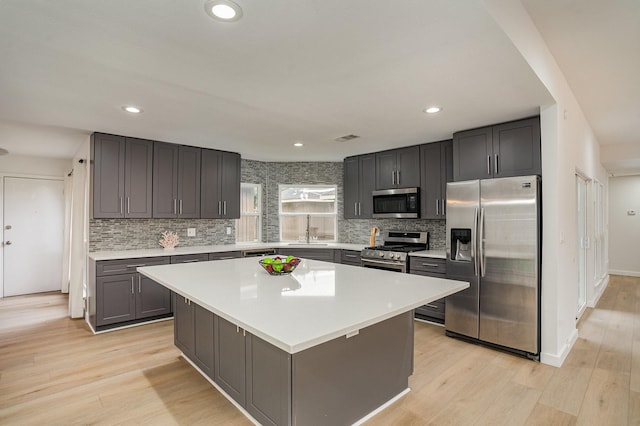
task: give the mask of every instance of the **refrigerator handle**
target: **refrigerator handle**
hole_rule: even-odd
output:
[[[479,272],[478,269],[478,258],[476,255],[476,245],[478,226],[477,228],[478,220],[478,209],[476,206],[474,214],[474,222],[473,237],[471,242],[472,244],[471,251],[472,249],[472,254],[474,265],[474,276],[478,276]]]
[[[484,250],[483,246],[484,234],[484,208],[481,208],[480,217],[479,233],[478,242],[479,259],[480,267],[480,276],[484,278],[486,268]]]

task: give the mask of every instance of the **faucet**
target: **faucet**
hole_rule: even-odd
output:
[[[310,242],[310,215],[307,215],[306,219],[306,243],[309,244]]]

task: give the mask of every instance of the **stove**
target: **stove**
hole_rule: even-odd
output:
[[[367,247],[361,251],[362,266],[372,268],[397,271],[407,273],[409,260],[408,253],[415,251],[427,250],[429,245],[429,236],[428,232],[387,231],[384,237],[384,244],[372,247]]]

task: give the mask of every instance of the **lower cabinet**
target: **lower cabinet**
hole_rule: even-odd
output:
[[[340,250],[341,254],[340,263],[355,266],[361,266],[361,252],[352,250]]]
[[[298,257],[303,258],[314,260],[330,262],[334,262],[334,250],[325,248],[307,248],[294,247],[290,248],[281,248],[277,250],[280,255],[290,255]]]
[[[410,257],[409,273],[414,274],[439,278],[446,278],[446,263],[444,259],[419,257]],[[415,317],[421,319],[441,324],[444,324],[445,318],[445,299],[443,298],[419,307],[415,309]]]
[[[174,344],[208,376],[213,379],[214,377],[214,314],[180,295],[174,294]]]

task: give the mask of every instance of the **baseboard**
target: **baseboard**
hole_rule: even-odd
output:
[[[607,287],[609,283],[609,279],[610,279],[609,275],[606,275],[600,282],[599,284],[595,286],[595,289],[597,293],[595,294],[593,299],[588,302],[588,306],[592,308],[596,306]]]
[[[540,358],[540,362],[544,364],[550,365],[556,367],[561,367],[576,342],[578,338],[578,330],[574,329],[570,337],[567,341],[562,350],[559,354],[552,354],[544,352],[541,352]]]
[[[625,276],[640,277],[640,271],[634,271],[616,270],[611,269],[607,272],[611,275],[620,275]]]

